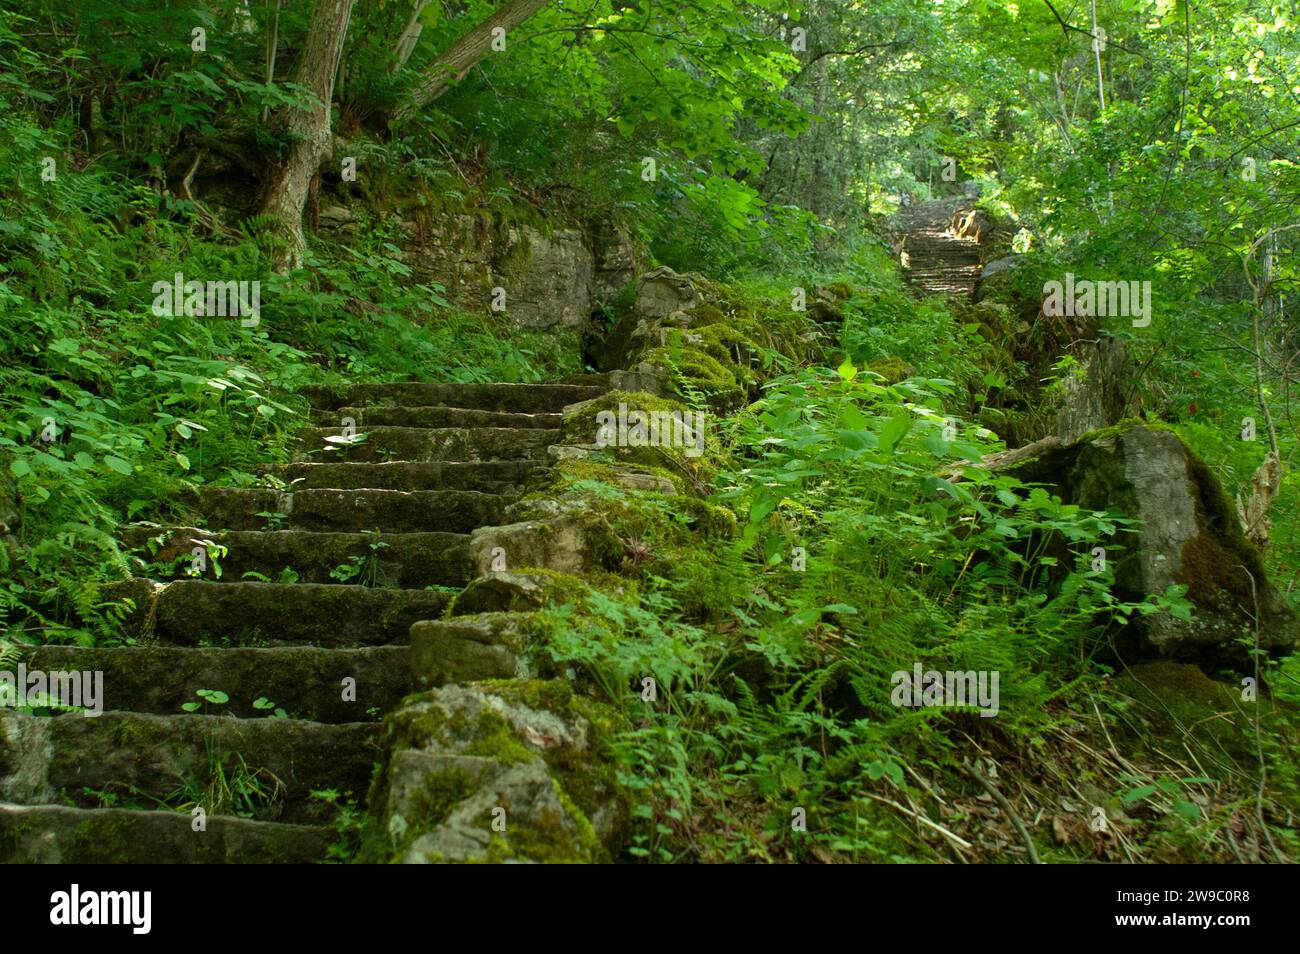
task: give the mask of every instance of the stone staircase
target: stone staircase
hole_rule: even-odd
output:
[[[600,395],[603,386],[403,383],[311,391],[313,421],[298,459],[278,473],[286,489],[206,488],[196,502],[206,527],[128,528],[123,537],[150,561],[153,577],[116,585],[137,604],[124,624],[135,644],[100,648],[42,646],[25,661],[29,670],[103,672],[104,714],[27,715],[0,709],[0,862],[313,862],[326,858],[337,808],[311,792],[329,789],[362,803],[385,745],[380,719],[416,687],[408,655],[411,626],[439,618],[452,596],[475,575],[468,548],[470,531],[495,524],[558,436],[562,407]],[[209,815],[201,832],[189,806],[211,791],[223,791],[239,813]],[[184,712],[200,689],[223,691],[229,700]],[[188,576],[196,547],[206,559],[199,577]]]
[[[954,213],[969,205],[970,199],[942,199],[914,205],[903,209],[898,216],[898,227],[903,236],[902,250],[905,272],[910,283],[925,293],[954,295],[968,298],[973,295],[982,270],[980,243],[974,238],[957,234],[951,227]]]

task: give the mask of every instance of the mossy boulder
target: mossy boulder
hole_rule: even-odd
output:
[[[915,374],[915,368],[903,359],[893,356],[876,358],[866,365],[866,369],[881,376],[887,384],[893,385],[905,380]]]
[[[419,621],[410,628],[410,667],[417,685],[422,688],[489,678],[526,678],[531,674],[527,654],[532,642],[530,624],[533,614],[514,612],[487,612],[454,617],[450,619]]]
[[[1074,445],[1056,449],[1017,468],[1020,478],[1052,484],[1066,501],[1093,510],[1111,510],[1141,522],[1120,541],[1125,549],[1115,564],[1115,586],[1121,599],[1140,600],[1180,583],[1195,608],[1191,620],[1160,613],[1138,619],[1125,648],[1135,653],[1246,667],[1250,645],[1281,654],[1290,652],[1300,635],[1300,624],[1284,596],[1268,581],[1260,554],[1246,539],[1221,486],[1205,464],[1172,431],[1131,420],[1084,437]]]
[[[497,571],[487,573],[472,582],[456,596],[447,610],[447,618],[488,614],[516,614],[572,601],[586,593],[586,584],[579,577],[534,566],[520,571]]]
[[[591,862],[607,860],[619,851],[628,825],[627,803],[616,782],[610,739],[622,725],[614,711],[573,693],[566,683],[513,679],[445,687],[411,697],[387,722],[392,756],[378,778],[371,798],[381,814],[379,830],[365,850],[368,860],[390,860],[411,863],[450,862]]]
[[[680,478],[684,475],[693,481],[704,475],[708,460],[716,456],[717,436],[709,414],[689,407],[680,400],[637,392],[611,391],[605,395],[567,407],[557,444],[582,449],[586,459],[659,470]]]

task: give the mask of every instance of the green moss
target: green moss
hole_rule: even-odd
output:
[[[703,348],[693,344],[683,344],[676,346],[664,346],[653,349],[644,356],[644,360],[655,366],[666,368],[672,372],[674,385],[680,395],[687,396],[696,393],[703,396],[714,409],[726,410],[739,406],[745,402],[746,394],[740,383],[740,377]]]
[[[648,414],[685,414],[692,410],[679,400],[637,392],[613,391],[584,403],[576,411],[566,414],[561,429],[560,444],[589,445],[595,443],[600,429],[597,417],[604,412],[618,416],[620,406]],[[717,450],[717,436],[705,417],[704,452],[700,457],[687,457],[686,448],[662,444],[658,446],[621,447],[611,446],[597,452],[594,463],[617,463],[666,472],[679,480],[685,475],[694,483],[706,483],[710,472],[707,461]]]
[[[1238,518],[1221,487],[1202,459],[1187,448],[1187,477],[1196,489],[1198,534],[1184,543],[1178,571],[1172,575],[1175,581],[1188,586],[1187,596],[1200,608],[1248,618],[1255,616],[1258,589],[1266,578],[1266,571],[1259,552],[1245,537]]]
[[[727,315],[716,305],[706,303],[685,311],[691,326],[706,325],[718,322],[725,322]]]
[[[1212,680],[1195,665],[1168,661],[1156,661],[1133,666],[1115,679],[1115,689],[1134,701],[1148,736],[1138,735],[1150,749],[1160,748],[1163,740],[1174,741],[1180,748],[1189,737],[1220,751],[1226,751],[1243,764],[1253,760],[1253,705],[1250,712],[1242,701],[1239,688]]]
[[[500,714],[485,710],[480,715],[477,723],[467,734],[473,738],[465,750],[465,754],[494,760],[505,765],[519,764],[531,760],[534,756],[534,752],[518,739],[509,723]]]
[[[916,371],[914,367],[903,359],[896,357],[880,357],[868,363],[866,369],[882,376],[889,385],[896,384],[914,375]]]
[[[528,496],[540,499],[553,499],[564,494],[576,481],[596,481],[624,489],[619,482],[619,475],[629,471],[663,479],[671,483],[678,494],[694,488],[679,474],[665,467],[651,466],[634,466],[630,468],[626,465],[589,460],[567,460],[551,470],[549,481],[538,491]]]
[[[614,767],[616,759],[611,747],[615,736],[629,727],[626,721],[616,710],[584,695],[574,693],[567,680],[489,680],[477,684],[511,704],[553,713],[568,722],[580,720],[587,726],[587,743],[585,747],[566,745],[545,749],[540,752],[561,792],[574,802],[570,814],[585,821],[588,815],[602,808],[608,811],[613,808],[620,825],[626,821],[627,807],[616,781]]]
[[[1155,431],[1166,431],[1174,434],[1174,428],[1160,421],[1152,419],[1126,418],[1112,425],[1087,432],[1079,438],[1079,443],[1088,443],[1112,440],[1136,427],[1142,427]]]

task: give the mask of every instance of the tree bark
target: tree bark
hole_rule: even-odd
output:
[[[404,28],[401,36],[393,52],[393,61],[390,67],[390,72],[395,73],[404,68],[418,41],[423,29],[421,15],[432,0],[418,0]]]
[[[545,7],[551,0],[509,0],[504,6],[454,43],[431,64],[406,101],[393,114],[394,123],[406,123],[422,109],[461,79],[490,51],[494,32],[499,27],[507,33]]]
[[[294,82],[310,91],[315,101],[305,108],[288,109],[286,116],[286,128],[293,140],[287,159],[270,170],[263,188],[259,209],[261,214],[277,219],[277,232],[285,239],[286,247],[276,264],[279,269],[300,267],[307,247],[302,226],[303,212],[312,178],[331,149],[331,104],[336,73],[351,13],[355,0],[316,0],[306,44],[294,74]]]

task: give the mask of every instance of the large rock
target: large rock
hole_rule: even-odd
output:
[[[602,220],[583,228],[561,228],[545,231],[529,226],[499,228],[474,215],[452,215],[425,224],[406,223],[410,263],[417,278],[442,283],[450,298],[466,308],[485,311],[493,304],[493,288],[505,289],[505,317],[519,327],[583,327],[597,308],[611,303],[636,274],[637,251],[612,221]]]
[[[689,275],[680,274],[666,266],[650,270],[638,280],[634,311],[640,316],[646,318],[663,318],[695,307],[704,301]]]
[[[527,659],[529,613],[488,612],[459,616],[453,619],[420,621],[412,625],[410,632],[410,668],[417,685],[422,688],[494,678],[527,678],[532,675]]]
[[[1078,356],[1080,372],[1067,374],[1061,383],[1061,390],[1056,403],[1056,433],[1065,444],[1073,443],[1089,432],[1108,427],[1135,416],[1138,409],[1136,395],[1136,371],[1124,345],[1115,338],[1103,337],[1096,341],[1080,345]]]
[[[595,262],[581,232],[575,229],[562,229],[546,235],[530,228],[508,230],[505,254],[495,265],[493,278],[496,285],[506,290],[507,315],[517,326],[541,328],[557,325],[577,328],[587,322],[593,310],[592,290]]]
[[[380,815],[380,832],[368,847],[369,860],[385,859],[410,863],[505,862],[587,862],[605,860],[618,851],[626,829],[627,805],[617,786],[609,741],[618,724],[613,711],[574,694],[563,682],[508,680],[440,688],[412,698],[387,721],[393,756],[379,778],[373,801]]]
[[[598,305],[613,302],[635,278],[642,258],[642,253],[619,226],[608,216],[598,216],[590,222],[586,229],[591,245],[594,261],[592,284],[592,299]]]
[[[1018,477],[1055,485],[1065,500],[1092,510],[1114,510],[1141,523],[1121,541],[1126,549],[1115,564],[1115,584],[1120,597],[1134,601],[1165,592],[1171,584],[1184,584],[1195,609],[1187,621],[1164,613],[1138,619],[1124,649],[1133,653],[1245,667],[1249,656],[1240,639],[1254,644],[1256,618],[1260,648],[1283,653],[1295,647],[1300,627],[1285,598],[1268,582],[1259,552],[1246,541],[1224,492],[1204,463],[1172,432],[1130,422],[1072,445],[1052,450],[1018,468]]]

